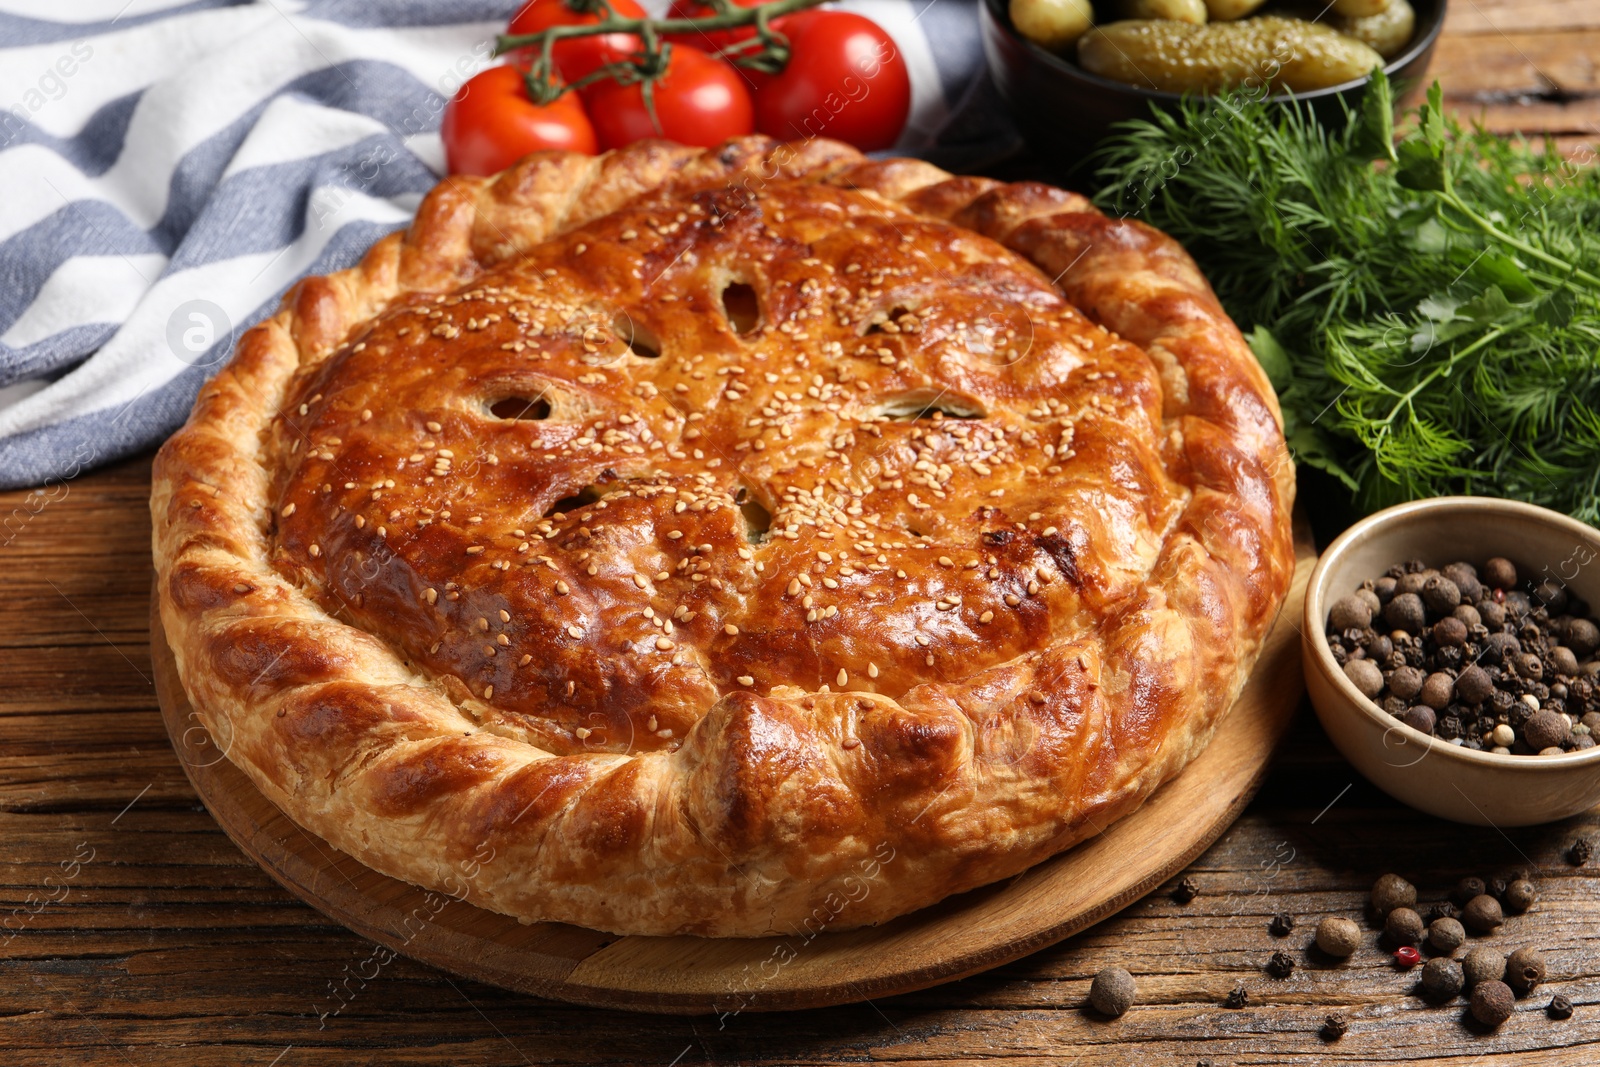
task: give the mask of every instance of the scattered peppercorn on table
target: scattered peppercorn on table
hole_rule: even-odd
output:
[[[10,609],[0,640],[0,843],[0,1064],[207,1064],[840,1063],[866,1059],[958,1064],[989,1055],[1013,1064],[1240,1063],[1576,1064],[1592,1061],[1600,1029],[1600,812],[1546,827],[1500,832],[1443,823],[1400,806],[1360,779],[1304,713],[1261,794],[1240,821],[1177,881],[1087,932],[1008,967],[919,993],[822,1011],[722,1018],[643,1017],[554,1004],[455,979],[373,946],[300,904],[236,849],[195,799],[156,708],[149,654],[148,458],[43,491],[0,495],[0,512],[14,517],[0,537],[0,584]],[[1550,131],[1569,154],[1600,141],[1600,85],[1591,59],[1600,49],[1600,6],[1589,0],[1463,0],[1454,5],[1434,66],[1455,108],[1499,131]],[[1471,1007],[1463,993],[1441,1008],[1428,997],[1477,978],[1446,967],[1401,969],[1390,941],[1411,939],[1431,949],[1452,938],[1516,957],[1500,985]],[[1133,1003],[1117,1018],[1088,1007],[1092,978],[1110,967],[1130,972]],[[1311,947],[1323,919],[1350,920],[1357,937],[1348,959]],[[1478,1021],[1508,1007],[1494,998],[1540,968],[1545,974],[1496,1029]],[[1461,925],[1487,923],[1472,878],[1514,903],[1487,934]],[[1389,872],[1411,884],[1415,898],[1386,881],[1388,941],[1373,916],[1375,880]],[[1119,1010],[1131,990],[1117,975],[1103,980],[1100,1001]],[[1439,910],[1456,898],[1461,922]]]

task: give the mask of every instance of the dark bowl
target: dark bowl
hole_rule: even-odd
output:
[[[1034,154],[1055,163],[1070,166],[1087,158],[1116,122],[1149,117],[1152,105],[1170,112],[1176,109],[1184,95],[1144,88],[1090,74],[1070,59],[1052,53],[1024,39],[1011,27],[1006,0],[981,0],[980,17],[985,56],[994,81]],[[1384,68],[1403,101],[1420,90],[1445,18],[1447,0],[1410,0],[1417,16],[1412,43]],[[1267,97],[1267,101],[1285,103],[1295,98],[1310,106],[1321,122],[1341,122],[1344,114],[1340,101],[1357,108],[1369,78],[1361,79],[1292,96],[1286,92]]]

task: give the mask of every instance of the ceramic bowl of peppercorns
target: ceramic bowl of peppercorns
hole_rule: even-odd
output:
[[[1600,804],[1600,595],[1600,531],[1559,513],[1521,503],[1481,497],[1447,497],[1409,503],[1375,513],[1351,527],[1325,550],[1312,574],[1304,609],[1303,662],[1309,696],[1325,731],[1344,756],[1383,791],[1422,811],[1459,822],[1499,826],[1531,825],[1567,818]]]

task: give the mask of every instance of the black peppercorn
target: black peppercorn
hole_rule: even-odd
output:
[[[1533,991],[1545,978],[1547,973],[1546,963],[1542,955],[1537,949],[1525,947],[1515,951],[1507,958],[1505,981],[1520,995],[1526,995]]]
[[[1424,967],[1419,982],[1422,994],[1430,1000],[1441,1002],[1451,999],[1460,993],[1464,984],[1462,966],[1456,961],[1443,956],[1428,960]]]
[[[1242,983],[1235,986],[1224,1001],[1224,1007],[1231,1009],[1239,1009],[1245,1007],[1248,1003],[1248,992]]]
[[[1496,1027],[1507,1021],[1514,1009],[1514,999],[1511,990],[1505,983],[1493,980],[1480,983],[1473,988],[1470,1006],[1471,1014],[1482,1024],[1489,1027]]]
[[[1437,722],[1436,731],[1438,735],[1448,740],[1462,737],[1465,731],[1462,719],[1452,715],[1448,715]]]
[[[1285,913],[1279,913],[1274,916],[1269,925],[1269,933],[1275,937],[1286,937],[1292,930],[1296,921],[1292,915]]]
[[[1459,920],[1459,909],[1449,901],[1441,901],[1430,906],[1424,917],[1431,923],[1442,919]]]
[[[1193,878],[1186,876],[1176,884],[1171,894],[1173,900],[1179,904],[1184,905],[1189,903],[1199,895],[1200,891],[1198,884]]]
[[[1463,909],[1462,920],[1465,926],[1479,933],[1490,933],[1504,922],[1500,902],[1486,893],[1473,898]]]
[[[1590,860],[1592,852],[1592,844],[1587,838],[1579,838],[1568,849],[1567,854],[1568,862],[1574,866],[1583,866]]]
[[[1342,1014],[1328,1014],[1319,1032],[1322,1038],[1327,1041],[1336,1041],[1343,1037],[1348,1031],[1348,1022]]]
[[[1600,627],[1589,619],[1571,619],[1566,629],[1566,643],[1578,657],[1586,657],[1600,648]]]
[[[1265,968],[1268,974],[1272,977],[1280,979],[1290,977],[1295,967],[1294,958],[1284,951],[1276,951],[1270,957]]]
[[[1486,884],[1486,892],[1498,901],[1503,901],[1509,882],[1507,878],[1496,877],[1489,880]]]
[[[1573,1013],[1573,1002],[1565,995],[1557,994],[1552,999],[1547,1009],[1547,1013],[1551,1019],[1558,1020],[1570,1019]]]

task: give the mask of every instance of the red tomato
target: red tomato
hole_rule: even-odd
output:
[[[558,72],[567,84],[572,84],[607,63],[620,61],[641,49],[641,41],[635,34],[611,33],[563,40],[555,43],[552,54]],[[514,35],[536,33],[555,26],[596,24],[602,18],[596,0],[528,0],[511,19],[507,32]],[[642,18],[646,14],[635,0],[608,0],[615,15],[626,18]],[[519,65],[530,66],[536,55],[536,49],[519,49],[514,54]]]
[[[654,125],[643,101],[641,83],[624,85],[607,78],[584,89],[585,102],[602,146],[611,150],[642,139],[663,138],[694,146],[709,147],[753,131],[753,108],[744,77],[731,66],[687,45],[671,44],[666,70],[653,81],[653,100],[660,127]]]
[[[735,43],[755,36],[755,30],[753,26],[733,29],[672,35],[670,39],[675,42],[687,44],[710,53],[715,53]],[[708,17],[717,14],[713,8],[696,0],[673,0],[667,17],[672,19]],[[735,6],[748,8],[758,6],[764,0],[733,0]],[[773,22],[774,27],[784,20],[780,19]]]
[[[872,20],[850,12],[807,10],[784,19],[783,32],[790,42],[791,58],[785,69],[775,76],[757,77],[755,98],[756,126],[761,133],[784,139],[805,139],[818,136],[843,141],[864,150],[889,148],[902,131],[910,106],[910,81],[905,61],[887,34]]]
[[[445,107],[440,129],[451,174],[490,175],[507,168],[527,154],[544,149],[563,149],[592,155],[598,151],[595,131],[576,93],[565,93],[550,105],[540,106],[529,100],[521,69],[505,64],[487,69],[468,80]]]

